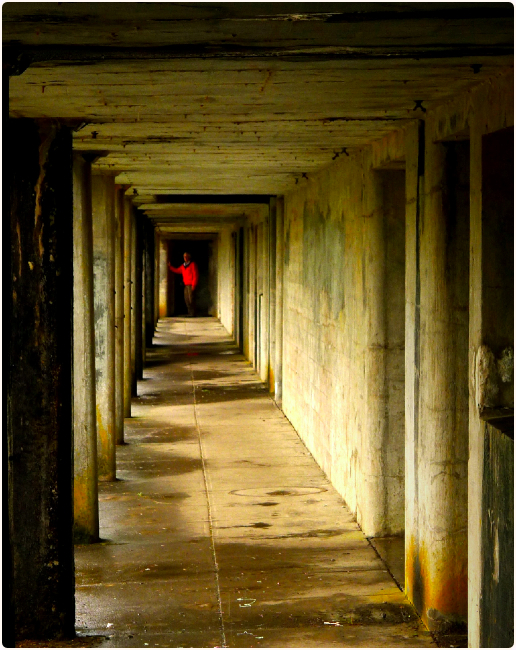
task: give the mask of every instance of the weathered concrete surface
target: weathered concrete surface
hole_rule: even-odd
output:
[[[247,362],[241,356],[220,324],[210,318],[182,319],[160,320],[138,398],[133,401],[133,419],[126,421],[128,445],[119,449],[117,483],[101,485],[101,545],[76,547],[77,577],[77,628],[80,634],[103,636],[94,643],[106,647],[187,647],[431,647],[433,642],[341,500]]]
[[[168,270],[167,264],[168,258],[168,245],[167,240],[160,237],[159,242],[159,310],[158,314],[159,318],[163,318],[167,316],[167,292]]]
[[[282,402],[283,350],[283,303],[284,247],[285,240],[284,233],[284,197],[278,197],[276,204],[276,298],[275,322],[271,325],[276,328],[275,337],[276,341],[275,348],[274,370],[275,376],[274,389],[275,401],[281,409]]]
[[[98,497],[97,438],[95,376],[94,304],[93,283],[93,245],[91,187],[91,165],[81,155],[76,153],[73,159],[73,224],[74,246],[73,254],[74,310],[73,367],[74,497],[74,538],[76,542],[97,541],[99,532]]]
[[[152,347],[152,342],[155,326],[154,316],[155,312],[155,308],[154,304],[155,298],[155,288],[154,284],[155,274],[155,262],[154,258],[155,252],[155,232],[152,223],[149,219],[145,218],[143,230],[145,264],[145,292],[144,315],[144,341],[143,348],[145,351],[147,347]]]
[[[426,123],[424,147],[424,190],[421,197],[424,206],[420,216],[418,233],[419,253],[417,258],[407,260],[407,274],[420,274],[419,318],[406,326],[415,332],[419,364],[419,388],[415,397],[417,413],[416,426],[412,431],[414,447],[414,482],[408,482],[407,498],[413,500],[415,521],[407,518],[407,592],[425,621],[434,630],[439,631],[461,626],[465,631],[467,622],[467,549],[468,377],[468,359],[469,229],[469,148],[467,142],[447,145],[435,142],[435,122],[430,117]]]
[[[115,264],[115,189],[113,176],[93,174],[92,179],[92,196],[94,267],[94,308],[95,330],[95,367],[97,426],[97,462],[99,479],[110,481],[115,480]]]
[[[223,325],[231,335],[235,335],[234,329],[235,319],[234,311],[236,302],[235,285],[236,261],[235,257],[233,233],[231,228],[225,227],[220,231],[218,239],[216,271],[217,279],[217,315]]]
[[[89,126],[75,133],[78,148],[100,147],[110,153],[96,164],[120,170],[119,182],[131,183],[140,194],[182,190],[197,193],[283,193],[294,188],[303,176],[327,165],[346,147],[359,147],[399,128],[403,122],[414,118],[415,100],[422,99],[427,110],[513,64],[513,13],[510,3],[471,3],[467,4],[419,3],[386,4],[370,3],[211,3],[207,5],[145,4],[127,8],[122,18],[117,8],[104,3],[90,7],[72,5],[7,3],[4,12],[4,43],[41,61],[13,80],[11,107],[19,115],[82,116]]]
[[[303,181],[299,188],[285,196],[284,234],[282,408],[316,459],[350,507],[367,536],[400,534],[404,530],[403,319],[403,258],[397,260],[391,246],[396,242],[398,258],[403,249],[404,207],[404,186],[374,169],[372,151],[365,149],[361,153],[342,157],[333,165]],[[397,337],[391,334],[397,325]]]
[[[123,210],[124,208],[124,418],[131,417],[132,377],[131,346],[132,336],[131,332],[132,294],[131,262],[132,258],[132,206],[130,200],[124,197]]]
[[[134,247],[134,282],[133,286],[134,292],[134,311],[135,333],[134,337],[135,355],[135,382],[143,377],[144,348],[144,312],[143,307],[144,303],[143,296],[144,288],[143,265],[143,249],[142,220],[141,216],[135,208],[134,211],[134,237],[133,241]]]
[[[515,582],[508,574],[513,570],[513,553],[505,540],[515,537],[513,531],[507,535],[510,518],[499,519],[500,503],[504,510],[513,496],[513,464],[506,465],[513,450],[513,441],[503,439],[505,434],[495,431],[481,418],[477,369],[480,349],[486,348],[498,356],[513,338],[514,291],[513,246],[514,209],[513,202],[513,135],[507,128],[513,124],[513,78],[506,78],[474,93],[473,111],[459,105],[454,113],[468,116],[471,130],[471,216],[469,366],[469,418],[470,440],[469,444],[468,527],[468,615],[469,643],[471,647],[481,647],[488,643],[500,646],[510,643],[513,627],[513,589],[508,593],[503,584],[505,579]],[[494,405],[508,407],[509,403],[495,372],[496,398]],[[502,580],[495,566],[504,567]],[[498,526],[502,532],[497,545],[492,545],[498,536]],[[510,393],[513,399],[513,385],[506,383]],[[489,443],[493,443],[490,455],[486,456]],[[487,523],[491,528],[490,535],[486,535]],[[497,623],[491,614],[496,611]],[[499,619],[505,620],[503,625],[498,624]]]
[[[3,620],[7,630],[13,627],[17,639],[57,638],[73,635],[74,609],[73,508],[73,473],[71,460],[73,455],[72,376],[73,254],[72,142],[70,130],[55,123],[26,120],[10,120],[6,127],[6,146],[10,155],[6,167],[10,206],[10,249],[6,285],[7,340],[6,369],[6,461],[8,465],[7,491],[9,543],[13,565],[5,564],[5,577],[13,592],[5,594],[14,619]]]
[[[137,281],[137,231],[135,211],[134,206],[130,205],[128,219],[131,225],[131,258],[130,262],[131,284],[131,311],[130,318],[131,322],[130,326],[131,334],[130,344],[131,352],[131,394],[134,398],[137,394],[137,330],[138,326],[137,313],[137,293],[141,286]]]
[[[125,415],[124,400],[124,310],[125,306],[124,281],[124,271],[125,267],[124,252],[124,218],[125,214],[124,205],[125,198],[123,188],[116,188],[115,195],[115,440],[116,444],[123,444],[124,438],[124,419]]]

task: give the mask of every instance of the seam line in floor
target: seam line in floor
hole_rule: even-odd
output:
[[[216,552],[213,530],[214,528],[213,523],[211,503],[207,479],[205,461],[200,428],[197,415],[197,410],[196,389],[192,363],[190,360],[189,364],[191,377],[193,397],[194,416],[195,426],[197,431],[201,462],[203,473],[203,478],[207,503],[210,539],[215,570],[215,578],[220,624],[222,639],[222,647],[227,647],[224,623],[223,615],[219,576],[219,569]]]

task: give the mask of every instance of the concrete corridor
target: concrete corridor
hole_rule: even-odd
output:
[[[76,546],[76,593],[77,633],[100,647],[429,647],[435,645],[384,564],[364,536],[341,499],[219,322],[211,318],[169,318],[159,321],[152,349],[147,350],[146,368],[132,407],[133,417],[125,421],[125,444],[117,448],[117,482],[100,484],[100,544]]]

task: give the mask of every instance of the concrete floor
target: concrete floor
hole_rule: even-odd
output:
[[[209,318],[161,320],[133,406],[133,417],[126,420],[126,444],[117,448],[117,482],[100,485],[101,544],[76,547],[77,632],[88,637],[88,645],[107,647],[435,647],[432,638],[419,621],[380,558],[363,535],[342,501],[257,377],[216,319]]]

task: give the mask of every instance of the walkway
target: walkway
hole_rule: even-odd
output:
[[[133,418],[126,420],[126,445],[117,448],[118,481],[100,486],[101,544],[76,547],[78,633],[98,636],[96,646],[114,647],[433,647],[432,639],[419,622],[388,571],[364,537],[342,501],[252,370],[216,319],[173,319],[161,320],[133,409]]]

